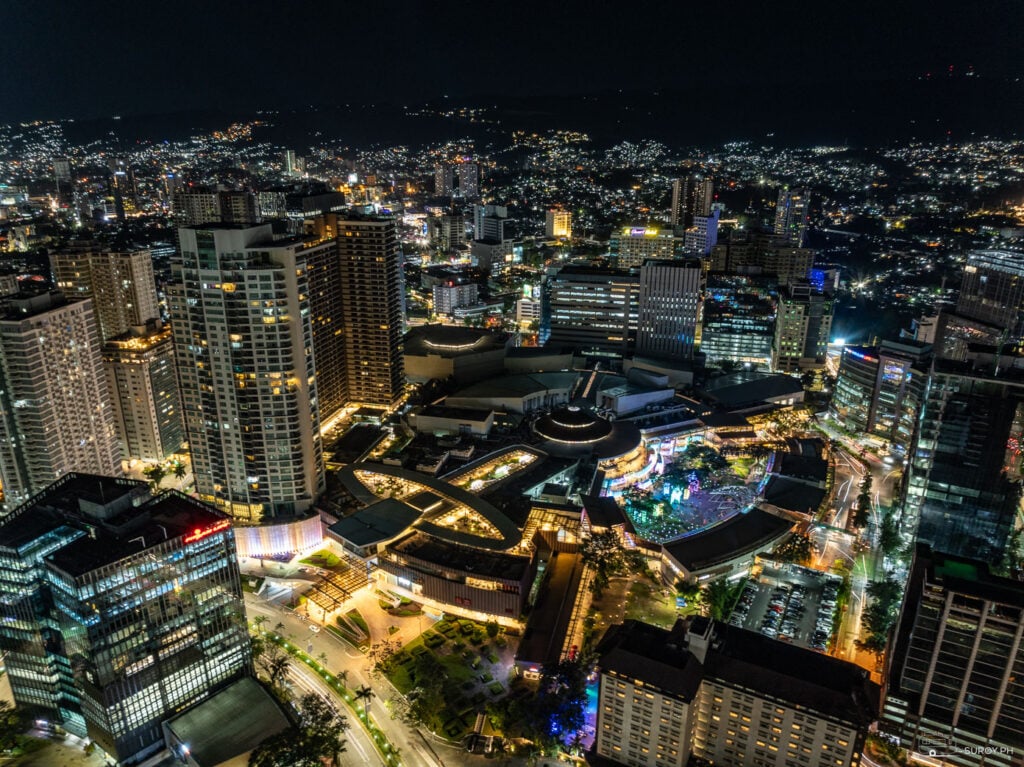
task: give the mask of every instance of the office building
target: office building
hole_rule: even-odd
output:
[[[774,286],[774,280],[763,276],[733,275],[713,272],[708,276],[702,315],[702,329],[700,351],[704,354],[708,366],[728,361],[766,368],[770,367],[774,340],[778,293]]]
[[[110,392],[114,418],[122,460],[162,461],[179,450],[185,440],[174,362],[174,352],[170,327],[153,320],[126,333],[108,340],[103,349],[103,362]]]
[[[62,206],[71,206],[74,201],[74,193],[72,177],[72,169],[70,159],[66,158],[54,158],[53,162],[54,178],[57,189],[57,196],[58,200]]]
[[[1021,323],[1024,310],[1024,253],[992,250],[983,250],[970,253],[965,267],[956,312],[960,316],[978,321],[1002,330],[1005,334],[1004,341],[1015,342],[1020,336],[1023,329]]]
[[[683,256],[685,252],[685,242],[683,229],[661,229],[649,227],[626,227],[620,230],[613,230],[609,246],[611,256],[615,259],[617,268],[623,269],[641,265],[647,259],[668,260]]]
[[[780,291],[772,364],[775,371],[789,373],[808,370],[821,370],[824,366],[831,331],[834,303],[832,294],[816,291],[806,280],[792,283]]]
[[[508,222],[508,209],[504,206],[489,204],[474,206],[474,225],[473,240],[492,242],[500,242],[507,239],[505,229]]]
[[[349,401],[392,409],[401,401],[405,385],[402,347],[404,286],[396,223],[392,217],[352,216],[338,222],[338,242],[341,264],[342,310],[347,366],[347,391]]]
[[[680,620],[671,631],[632,621],[611,628],[598,646],[599,690],[595,748],[597,755],[631,767],[683,767],[691,757],[714,764],[827,767],[857,767],[866,737],[878,713],[879,690],[859,666],[698,616],[688,626]]]
[[[694,216],[692,225],[684,231],[684,248],[689,253],[694,253],[704,256],[709,255],[713,247],[717,244],[718,234],[719,211],[715,209],[710,216]]]
[[[787,285],[790,281],[808,279],[814,260],[814,250],[791,246],[784,236],[755,231],[733,229],[728,236],[710,249],[711,271],[774,276],[778,285]],[[822,280],[818,289],[823,290],[829,286]]]
[[[671,261],[645,261],[639,272],[638,316],[636,350],[639,355],[665,359],[692,359],[700,343],[701,303],[703,288],[703,269],[701,261],[694,259]]]
[[[927,545],[917,545],[898,624],[886,657],[886,684],[881,727],[909,751],[913,762],[961,767],[1018,767],[1024,751],[1024,583],[993,575],[986,562],[932,551]]]
[[[0,522],[0,556],[6,564],[0,573],[0,646],[16,704],[33,708],[78,737],[88,737],[119,764],[136,764],[164,747],[161,722],[234,681],[252,675],[252,663],[233,534],[228,519],[208,506],[172,490],[150,499],[146,482],[75,473],[60,478]]]
[[[810,199],[808,189],[791,189],[787,186],[782,188],[779,193],[774,218],[774,234],[783,236],[793,245],[798,247],[802,245],[809,215],[809,205]]]
[[[542,295],[542,336],[552,345],[571,345],[580,347],[585,351],[623,355],[633,352],[635,346],[638,322],[640,281],[638,272],[619,269],[607,269],[573,264],[561,268],[547,276]]]
[[[513,240],[508,240],[491,242],[474,240],[470,245],[470,255],[472,260],[480,269],[489,271],[494,275],[498,275],[512,263],[514,255]]]
[[[180,251],[172,260],[172,282],[168,293],[182,406],[197,492],[202,500],[216,504],[240,520],[254,523],[277,517],[292,516],[309,510],[324,484],[310,293],[310,261],[334,258],[334,242],[311,243],[297,238],[273,240],[270,224],[247,226],[223,224],[179,229]]]
[[[925,388],[906,480],[903,527],[917,532],[917,540],[952,555],[977,557],[993,563],[1001,560],[1017,511],[1022,473],[1020,444],[1024,444],[1024,381],[1014,370],[996,375],[991,367],[976,367],[969,362],[935,360]]]
[[[434,192],[435,196],[442,197],[451,197],[454,191],[454,168],[449,164],[442,164],[435,167]]]
[[[465,224],[462,214],[453,212],[439,216],[432,216],[427,221],[428,237],[432,244],[444,254],[453,254],[464,247],[466,239]]]
[[[459,284],[451,282],[433,287],[433,313],[439,315],[452,315],[455,309],[471,306],[477,304],[479,300],[479,286],[475,283],[465,283]]]
[[[829,416],[843,428],[853,432],[871,434],[905,450],[910,446],[915,430],[930,367],[932,346],[913,341],[885,341],[877,347],[846,346],[843,350],[834,393],[829,406]]]
[[[6,509],[14,508],[64,474],[77,470],[117,476],[122,472],[108,385],[103,370],[99,332],[90,299],[69,302],[58,292],[29,297],[16,296],[6,299],[0,309],[0,473]]]
[[[102,340],[122,335],[135,326],[143,325],[149,320],[159,318],[160,314],[151,252],[147,250],[127,251],[107,251],[89,248],[82,251],[73,251],[50,254],[50,265],[56,287],[72,300],[91,297]]]
[[[545,234],[548,239],[572,239],[572,215],[570,211],[558,209],[554,209],[546,212],[545,217]]]
[[[465,161],[457,164],[458,192],[461,197],[467,200],[474,200],[479,199],[479,167],[477,163]]]

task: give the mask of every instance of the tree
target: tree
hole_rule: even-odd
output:
[[[727,619],[746,582],[741,579],[732,585],[723,577],[710,582],[704,587],[701,598],[708,609],[709,616],[715,620],[723,621]]]
[[[176,479],[180,481],[184,479],[187,473],[186,467],[184,463],[180,461],[174,463],[173,474]]]
[[[889,634],[896,622],[903,593],[903,585],[889,577],[885,580],[872,583],[867,587],[867,595],[872,599],[865,608],[862,617],[862,623],[867,632],[866,636],[857,642],[857,647],[879,655],[885,650]]]
[[[639,560],[624,550],[618,536],[614,531],[609,530],[591,536],[583,543],[580,552],[583,563],[594,570],[594,577],[591,587],[595,594],[599,595],[608,584],[612,575],[639,574],[647,567],[641,553]]]
[[[297,725],[265,740],[254,750],[249,761],[250,767],[324,767],[325,763],[336,764],[341,753],[345,751],[344,732],[347,728],[347,720],[338,714],[334,708],[316,694],[308,694],[299,700],[299,720]]]
[[[897,522],[891,511],[883,514],[879,530],[879,536],[878,543],[879,547],[885,555],[891,557],[897,553],[901,547],[901,539]]]
[[[272,642],[267,642],[262,653],[256,660],[257,664],[267,675],[271,687],[278,687],[283,680],[291,666],[291,658],[280,646]]]
[[[485,624],[485,628],[487,636],[492,639],[498,636],[500,632],[500,627],[498,623],[494,620],[490,620]]]
[[[334,675],[341,684],[343,688],[347,689],[347,681],[349,670],[345,669],[341,669],[336,671]]]
[[[385,673],[389,670],[391,661],[395,655],[400,649],[400,644],[395,640],[388,638],[384,638],[372,644],[367,655],[373,663],[375,671],[379,671]]]
[[[772,557],[779,561],[790,562],[802,565],[809,563],[812,557],[814,547],[810,536],[805,533],[792,535],[773,550]]]
[[[375,695],[374,691],[369,687],[365,685],[361,685],[355,692],[355,698],[358,702],[360,700],[363,702],[364,714],[368,719],[368,707],[372,699]]]
[[[154,492],[158,491],[163,480],[168,473],[162,464],[155,464],[145,468],[142,473],[146,478],[150,480],[151,486]]]
[[[0,752],[6,752],[17,746],[25,726],[21,714],[9,700],[0,700]]]

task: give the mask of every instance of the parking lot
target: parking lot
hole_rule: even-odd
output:
[[[782,568],[765,568],[758,580],[750,580],[729,620],[730,624],[761,633],[772,638],[824,652],[834,627],[837,591],[841,580],[835,576],[788,564]]]

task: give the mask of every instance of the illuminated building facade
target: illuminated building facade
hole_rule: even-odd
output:
[[[1021,316],[1024,309],[1024,254],[1015,252],[988,250],[971,252],[965,267],[956,311],[958,315],[979,321],[1003,330],[1006,334],[1004,341],[1014,341],[1021,333]]]
[[[389,408],[396,406],[403,397],[405,381],[403,362],[404,285],[396,222],[393,218],[381,216],[357,216],[353,214],[337,221],[340,264],[348,399],[353,402]]]
[[[912,752],[912,761],[930,765],[935,754],[949,767],[1006,767],[1020,765],[1024,742],[1024,583],[992,575],[986,562],[939,553],[924,545],[917,545],[899,622],[886,657],[886,688],[880,728],[899,739],[900,745]]]
[[[844,347],[835,390],[829,406],[830,416],[846,430],[873,434],[905,449],[910,445],[914,432],[929,370],[931,346],[911,341],[884,341],[880,347]]]
[[[670,261],[646,261],[640,269],[637,336],[636,349],[638,354],[660,358],[692,359],[700,343],[701,311],[704,282],[703,265],[698,259]]]
[[[161,461],[180,449],[185,439],[174,362],[174,352],[170,329],[154,321],[108,341],[103,348],[103,361],[109,385],[122,460]]]
[[[673,180],[670,216],[670,222],[672,226],[689,227],[693,225],[695,217],[701,216],[706,217],[711,215],[711,209],[714,198],[714,183],[712,179],[691,177],[684,177]]]
[[[163,747],[162,721],[231,682],[252,674],[251,657],[233,535],[228,518],[205,505],[172,490],[150,499],[147,483],[92,475],[67,474],[0,522],[0,615],[0,645],[17,705],[38,707],[76,736],[89,737],[120,764],[135,764]]]
[[[668,260],[685,255],[685,236],[683,230],[671,228],[665,229],[639,226],[613,230],[609,246],[611,255],[615,260],[616,266],[621,269],[640,266],[644,261],[650,259]]]
[[[546,237],[553,239],[572,239],[572,215],[570,211],[556,209],[546,211],[545,218],[545,231]]]
[[[632,621],[611,628],[598,646],[600,683],[595,751],[598,755],[632,767],[680,767],[692,756],[711,764],[828,767],[857,767],[869,727],[877,717],[879,692],[866,671],[847,662],[697,616],[687,627],[681,620],[671,631]]]
[[[181,399],[197,492],[202,499],[222,507],[237,518],[251,522],[307,512],[324,484],[310,290],[311,264],[333,255],[335,243],[273,238],[270,226],[219,225],[179,229],[180,251],[172,260],[173,283],[168,290]]]
[[[547,331],[546,339],[551,345],[568,344],[600,352],[626,354],[634,349],[638,323],[640,281],[638,272],[620,269],[603,269],[579,265],[569,265],[548,276],[544,290],[542,331]]]
[[[808,219],[810,198],[808,190],[783,187],[779,193],[775,212],[774,225],[775,234],[784,236],[791,243],[798,248],[802,245]]]
[[[73,471],[88,471],[117,476],[122,472],[108,387],[103,368],[99,331],[90,299],[68,302],[59,291],[36,296],[7,298],[0,310],[0,465],[5,507],[12,508],[46,487],[56,478]]]
[[[100,329],[101,337],[104,341],[128,332],[134,326],[144,325],[148,320],[160,317],[151,253],[147,250],[120,252],[88,250],[84,252],[71,252],[55,253],[50,256],[50,264],[56,286],[70,299],[91,298]]]
[[[831,330],[834,302],[831,294],[817,291],[806,280],[791,283],[780,292],[772,362],[774,371],[790,373],[807,370],[819,370],[824,367]]]
[[[708,364],[717,364],[727,360],[767,368],[771,363],[775,325],[777,293],[770,278],[717,273],[711,273],[708,277],[703,306],[701,343],[700,350],[705,356]]]

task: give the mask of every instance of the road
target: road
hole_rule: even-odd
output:
[[[314,659],[327,658],[326,668],[332,673],[347,672],[346,683],[350,690],[365,685],[374,691],[375,695],[370,704],[370,715],[376,725],[400,751],[402,765],[412,767],[450,767],[454,765],[480,764],[482,758],[469,755],[464,750],[439,741],[430,734],[423,734],[391,718],[383,704],[397,693],[387,680],[371,678],[369,661],[364,655],[327,630],[316,633],[310,630],[310,621],[275,603],[270,603],[250,593],[245,593],[245,608],[250,621],[260,615],[268,618],[263,629],[274,632],[281,624],[280,633],[298,646]],[[362,728],[354,715],[349,713],[350,732]],[[369,744],[369,737],[363,729],[363,733]],[[315,675],[309,674],[310,679],[315,680]]]

